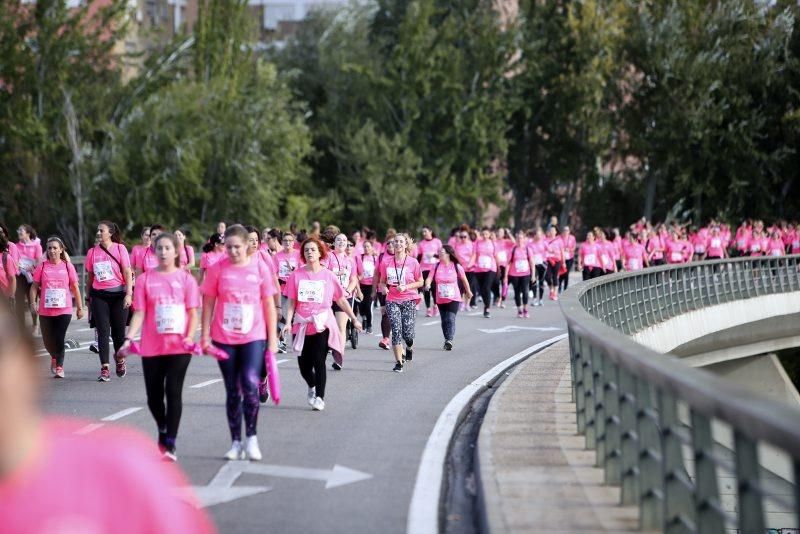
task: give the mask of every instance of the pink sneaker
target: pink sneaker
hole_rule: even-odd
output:
[[[523,312],[523,318],[529,318],[530,316],[529,312],[526,308]]]
[[[427,308],[426,313],[426,317],[432,317],[433,315],[433,313],[432,308]]]
[[[51,365],[50,369],[52,374],[54,375],[56,374],[57,364],[56,359],[51,357]]]
[[[518,310],[517,314],[517,318],[522,318],[524,315],[522,310]]]

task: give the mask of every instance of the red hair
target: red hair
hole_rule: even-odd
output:
[[[324,243],[320,238],[314,236],[310,236],[302,242],[301,247],[300,261],[304,264],[306,263],[305,256],[304,252],[306,244],[311,243],[316,244],[320,254],[320,262],[327,258],[328,253],[328,249]]]

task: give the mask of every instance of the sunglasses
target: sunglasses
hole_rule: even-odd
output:
[[[467,235],[459,235],[460,238],[466,238],[469,236]]]

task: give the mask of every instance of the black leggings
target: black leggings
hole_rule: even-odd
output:
[[[441,324],[443,335],[446,341],[453,341],[456,329],[456,318],[461,302],[447,302],[449,303],[437,304],[440,314],[441,320]]]
[[[316,392],[316,396],[324,399],[326,383],[326,360],[328,348],[329,331],[327,329],[320,333],[306,335],[302,351],[297,360],[301,375],[307,384],[309,388],[314,387]]]
[[[364,320],[363,327],[372,329],[372,294],[373,286],[361,284],[360,288],[363,294],[363,298],[359,304],[357,312]]]
[[[15,309],[18,321],[21,326],[25,326],[25,314],[30,312],[32,319],[32,324],[36,327],[38,314],[31,311],[29,298],[31,285],[33,284],[28,282],[24,275],[17,275],[16,278],[17,282],[15,296]]]
[[[541,300],[543,296],[546,271],[546,267],[545,264],[539,264],[534,266],[535,272],[535,279],[532,277],[531,284],[534,291],[534,298],[537,298],[538,293],[538,299]]]
[[[40,320],[41,332],[45,348],[52,358],[56,358],[56,365],[63,368],[65,353],[64,343],[67,330],[72,318],[72,314],[64,314],[53,316],[40,316]]]
[[[604,272],[602,268],[598,267],[592,267],[584,266],[583,271],[582,277],[583,281],[595,278],[601,276]]]
[[[505,266],[498,266],[498,270],[496,274],[495,279],[492,285],[492,292],[494,296],[496,302],[500,301],[503,297],[502,290],[503,292],[503,281],[505,278],[507,267]]]
[[[422,291],[426,309],[428,309],[431,307],[432,295],[435,295],[434,290],[434,285],[432,282],[430,290],[425,291],[427,290],[421,289]],[[431,271],[430,270],[422,271],[422,279],[427,281],[428,276]]]
[[[468,283],[473,295],[469,302],[469,306],[472,307],[476,306],[477,301],[477,297],[481,294],[477,276],[478,273],[472,272],[467,272],[466,275]]]
[[[509,284],[513,287],[516,306],[519,307],[523,304],[527,307],[529,299],[528,290],[531,283],[531,275],[524,275],[522,276],[509,276]]]
[[[573,265],[574,261],[574,258],[566,259],[566,264],[567,272],[559,276],[558,280],[559,290],[563,285],[563,290],[566,290],[568,288],[569,280],[569,276],[572,270]]]
[[[476,278],[476,283],[483,301],[484,309],[487,310],[490,308],[492,293],[492,286],[497,272],[487,271],[489,272],[480,272],[474,273]]]
[[[191,358],[190,354],[181,354],[179,355],[169,355],[145,357],[141,358],[147,398],[148,407],[155,420],[160,433],[166,434],[167,439],[172,441],[168,444],[173,446],[177,435],[182,412],[182,391],[184,381]]]
[[[558,279],[559,275],[558,273],[560,266],[558,262],[554,264],[548,261],[547,264],[547,268],[545,278],[548,285],[549,290],[552,291],[556,290],[558,286]]]
[[[109,365],[109,337],[113,338],[114,353],[124,344],[126,322],[128,311],[124,307],[125,291],[111,292],[102,290],[92,289],[91,294],[91,306],[92,316],[97,332],[97,340],[100,359],[102,365]]]
[[[380,305],[383,309],[381,320],[381,327],[382,337],[388,339],[391,334],[391,328],[390,321],[388,315],[386,311],[386,294],[378,292],[377,299]]]

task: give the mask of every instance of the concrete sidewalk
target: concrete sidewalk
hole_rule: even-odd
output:
[[[571,385],[568,341],[564,340],[546,349],[517,367],[492,398],[480,431],[478,450],[479,469],[487,526],[492,534],[530,532],[615,532],[638,531],[638,510],[634,507],[621,507],[619,488],[603,485],[603,470],[594,467],[595,452],[585,449],[583,436],[577,435],[575,406],[571,399]]]

